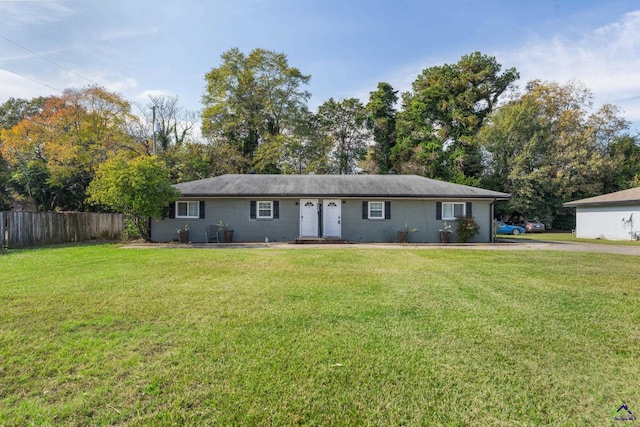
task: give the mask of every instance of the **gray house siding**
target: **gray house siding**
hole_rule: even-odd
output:
[[[216,225],[220,220],[234,230],[233,241],[238,242],[262,242],[267,238],[271,241],[291,241],[300,236],[300,198],[184,198],[179,201],[197,201],[204,200],[204,219],[175,218],[153,221],[151,237],[153,241],[167,242],[179,239],[177,230],[189,225],[189,238],[191,242],[205,242],[208,225]],[[439,242],[439,230],[443,228],[444,221],[436,218],[436,200],[427,199],[359,198],[341,199],[341,234],[343,238],[355,242],[397,242],[398,232],[405,230],[405,224],[409,229],[417,228],[416,232],[409,233],[409,242]],[[453,200],[442,199],[437,201],[472,202],[472,214],[480,226],[480,233],[471,241],[476,242],[491,242],[491,200],[478,199],[468,200]],[[251,219],[250,204],[251,200],[278,201],[279,209],[279,219]],[[363,219],[362,202],[377,201],[389,202],[390,210],[390,219]],[[446,221],[454,231],[451,241],[455,241],[455,221]],[[321,203],[323,198],[314,198]],[[321,225],[318,233],[322,235]]]
[[[184,199],[179,200],[205,200],[205,219],[172,218],[152,221],[151,241],[166,242],[177,240],[178,236],[177,229],[184,229],[185,225],[189,225],[189,240],[194,243],[205,242],[208,225],[216,225],[221,221],[225,224],[229,224],[228,228],[234,230],[233,241],[238,242],[247,242],[264,241],[266,237],[271,241],[285,241],[292,240],[298,237],[299,225],[299,208],[296,204],[297,200],[287,199],[236,199],[232,198],[210,199]],[[250,219],[250,200],[264,200],[279,201],[279,219]]]
[[[362,219],[361,201],[370,199],[358,199],[356,200],[347,200],[343,207],[343,237],[353,242],[396,242],[398,238],[398,232],[407,229],[417,229],[417,231],[409,233],[408,240],[415,243],[439,242],[439,230],[443,228],[445,221],[436,219],[436,200],[391,200],[391,218],[387,220],[371,219]],[[474,200],[472,204],[472,213],[480,227],[480,233],[471,242],[487,242],[491,241],[490,201]],[[448,220],[447,224],[451,225],[453,230],[452,241],[455,241],[455,221]],[[459,199],[454,202],[461,202]]]

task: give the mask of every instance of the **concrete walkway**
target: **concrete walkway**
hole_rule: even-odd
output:
[[[287,242],[263,243],[223,243],[215,244],[197,243],[189,244],[167,243],[132,243],[122,246],[126,248],[174,248],[197,249],[238,249],[242,248],[263,249],[294,249],[298,250],[311,249],[347,249],[351,248],[370,249],[437,249],[498,250],[506,251],[525,250],[551,250],[585,252],[607,253],[640,256],[640,245],[618,245],[572,242],[538,241],[525,241],[517,239],[500,239],[495,243],[481,244],[477,243],[465,244],[453,243],[447,244],[425,243],[409,243],[405,244],[393,243],[364,243],[342,244],[294,244]]]

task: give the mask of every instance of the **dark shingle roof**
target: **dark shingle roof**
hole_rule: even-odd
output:
[[[237,175],[230,174],[221,176],[178,184],[174,186],[186,197],[350,197],[439,198],[479,198],[508,199],[510,194],[440,181],[414,175],[261,175],[257,174]]]
[[[611,205],[634,204],[640,203],[640,187],[639,187],[629,189],[616,192],[569,202],[564,204],[565,207],[573,207],[589,205]]]

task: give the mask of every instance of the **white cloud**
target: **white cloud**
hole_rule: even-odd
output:
[[[165,90],[155,89],[151,89],[149,90],[145,90],[139,94],[135,95],[135,99],[142,102],[149,102],[151,97],[169,97],[175,95]]]
[[[98,82],[108,90],[119,93],[134,89],[138,87],[138,83],[136,79],[132,77],[128,77],[121,80],[111,80],[100,78],[92,79]]]
[[[628,120],[640,122],[640,10],[625,15],[621,20],[575,37],[570,37],[557,35],[549,38],[537,37],[531,39],[516,51],[507,52],[497,55],[501,63],[515,66],[521,72],[521,84],[533,79],[547,80],[562,83],[572,80],[582,81],[595,95],[596,104],[613,103],[622,107]]]
[[[40,96],[55,95],[59,95],[60,93],[57,89],[53,89],[57,86],[50,85],[54,87],[46,87],[11,72],[9,72],[3,69],[0,69],[0,104],[12,97],[29,99]]]

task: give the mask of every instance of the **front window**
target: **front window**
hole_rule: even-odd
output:
[[[442,220],[454,220],[458,217],[465,216],[465,203],[461,203],[443,202],[442,205]]]
[[[199,201],[177,201],[176,204],[176,218],[199,218]]]
[[[368,218],[371,219],[384,219],[384,203],[382,202],[369,202],[369,213]]]
[[[271,201],[258,201],[257,204],[257,218],[260,219],[272,219],[273,217],[273,202]]]

